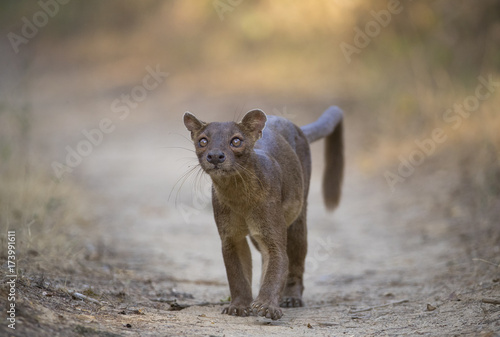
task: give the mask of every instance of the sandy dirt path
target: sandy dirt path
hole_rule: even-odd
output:
[[[468,275],[467,282],[460,277],[460,270],[474,262],[464,257],[457,235],[453,235],[447,210],[453,206],[433,193],[445,187],[450,178],[445,171],[432,174],[432,183],[404,186],[392,194],[381,176],[369,177],[362,175],[352,159],[348,161],[343,199],[340,208],[331,215],[324,210],[320,196],[319,181],[322,167],[321,146],[315,145],[315,168],[310,196],[309,225],[309,247],[304,296],[306,308],[285,309],[283,318],[278,322],[256,317],[240,318],[220,314],[222,306],[218,304],[229,296],[218,236],[206,194],[210,186],[206,179],[193,186],[193,177],[177,191],[176,183],[194,162],[182,157],[195,157],[191,152],[171,147],[191,147],[181,136],[164,134],[159,121],[150,121],[131,133],[127,129],[117,131],[84,162],[78,174],[96,195],[95,211],[102,223],[97,246],[102,246],[103,276],[96,281],[114,304],[84,322],[94,326],[94,331],[134,336],[185,335],[215,336],[284,335],[288,336],[389,335],[473,335],[494,336],[499,327],[499,313],[494,307],[480,302],[483,297],[498,291],[498,284],[477,275]],[[260,257],[253,248],[254,272],[254,295],[258,288]],[[178,121],[172,120],[180,134],[186,134]]]

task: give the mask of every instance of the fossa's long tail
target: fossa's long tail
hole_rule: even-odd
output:
[[[325,204],[328,210],[333,210],[338,206],[340,199],[344,168],[343,122],[343,113],[341,109],[335,106],[331,106],[320,116],[318,120],[301,128],[310,143],[318,140],[322,138],[326,138],[325,151],[325,169],[323,177],[323,195]]]

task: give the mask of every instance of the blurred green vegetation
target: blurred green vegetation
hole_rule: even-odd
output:
[[[81,202],[85,200],[80,187],[69,181],[57,182],[48,171],[38,164],[39,155],[33,155],[33,125],[32,108],[28,105],[17,107],[0,101],[0,228],[4,234],[9,230],[15,230],[20,243],[15,250],[23,256],[43,256],[42,264],[49,261],[49,257],[63,263],[71,256],[75,256],[81,252],[83,243],[81,241],[84,232],[89,229],[88,222],[84,216],[86,206]],[[6,242],[6,236],[2,236],[0,242]]]
[[[390,1],[320,1],[311,3],[295,0],[285,2],[249,1],[231,2],[225,0],[188,2],[179,0],[165,1],[107,1],[71,1],[59,6],[60,10],[28,45],[32,55],[61,52],[66,55],[53,55],[54,63],[70,59],[77,65],[107,65],[129,59],[140,60],[161,59],[163,67],[196,83],[199,90],[217,86],[221,92],[240,93],[250,90],[274,95],[331,97],[332,101],[364,105],[350,109],[367,117],[384,132],[388,132],[369,111],[378,111],[376,115],[405,120],[409,116],[416,120],[409,123],[410,129],[422,128],[421,119],[432,118],[438,111],[429,111],[425,101],[435,93],[450,93],[441,109],[452,103],[456,94],[474,87],[480,74],[498,74],[500,65],[500,2],[493,0],[473,1],[400,1],[401,13],[391,15],[390,21],[359,54],[352,54],[348,64],[340,48],[341,43],[354,44],[355,26],[364,31],[367,23],[375,20],[372,13],[387,10]],[[20,33],[23,15],[29,19],[41,8],[37,2],[7,0],[0,5],[0,19],[7,31]],[[218,2],[228,6],[220,17],[217,8]],[[207,80],[211,85],[202,85]]]
[[[95,30],[118,30],[122,32],[132,29],[156,9],[159,5],[161,1],[103,1],[98,0],[78,1],[61,1],[69,3],[61,4],[54,0],[29,1],[5,0],[0,3],[0,21],[11,30],[19,30],[22,17],[26,17],[31,21],[34,14],[42,9],[39,2],[46,4],[53,9],[56,2],[58,8],[55,15],[50,18],[50,23],[44,28],[44,35],[62,39],[73,38],[77,35],[94,31]]]
[[[226,50],[216,50],[220,54],[242,57],[248,54],[269,56],[291,52],[303,55],[314,55],[314,59],[339,53],[338,43],[343,42],[352,43],[354,35],[353,28],[357,26],[363,30],[366,24],[374,19],[372,13],[387,9],[389,2],[385,0],[363,1],[321,1],[311,4],[296,0],[285,3],[270,3],[266,1],[242,2],[233,6],[230,1],[219,0],[229,7],[220,19],[216,6],[218,2],[213,0],[192,2],[151,0],[145,1],[90,0],[86,1],[71,1],[67,4],[59,5],[59,10],[42,29],[44,39],[60,39],[61,43],[81,35],[104,34],[112,32],[126,36],[135,31],[140,31],[144,39],[157,38],[148,28],[157,28],[167,45],[155,45],[159,50],[166,46],[172,54],[178,53],[195,63],[204,60],[204,55],[215,53],[210,51],[217,40],[222,40]],[[474,78],[477,72],[500,67],[500,52],[497,46],[500,38],[500,2],[493,0],[485,0],[480,2],[464,1],[421,1],[415,2],[400,0],[401,13],[392,15],[389,23],[358,58],[357,62],[366,66],[380,68],[384,65],[391,66],[412,54],[424,60],[431,70],[441,70],[446,72],[454,79],[464,82]],[[42,8],[36,1],[4,0],[0,5],[0,19],[5,30],[18,33],[23,23],[20,18],[25,17],[32,21],[32,16]],[[190,56],[191,46],[201,53]],[[42,3],[53,3],[57,0],[41,0]],[[182,43],[170,45],[169,41]],[[154,26],[147,25],[156,22]]]
[[[371,38],[371,42],[347,61],[340,47],[342,43],[355,44],[355,27],[364,31],[368,23],[376,21],[372,12],[386,11],[393,1],[334,0],[309,2],[294,0],[284,2],[211,0],[205,1],[159,1],[88,0],[71,2],[60,6],[59,10],[28,44],[20,46],[22,57],[29,57],[40,69],[57,74],[72,70],[83,80],[68,85],[83,93],[85,76],[102,76],[101,85],[96,91],[104,92],[136,80],[146,64],[157,64],[170,73],[169,84],[171,97],[183,93],[188,99],[202,99],[207,96],[214,100],[237,99],[241,97],[268,97],[292,105],[301,103],[312,111],[333,103],[343,107],[361,132],[360,147],[371,156],[365,166],[367,170],[396,163],[398,155],[412,148],[414,139],[426,137],[433,128],[443,126],[442,112],[473,94],[480,75],[500,80],[500,2],[495,0],[400,1],[401,12],[391,15],[390,22]],[[482,191],[497,191],[500,143],[498,136],[499,120],[497,108],[500,94],[495,92],[480,108],[440,151],[452,148],[456,156],[468,163],[467,170],[471,172],[484,172],[474,178]],[[20,35],[24,16],[29,20],[41,9],[39,2],[7,0],[0,3],[0,17],[5,37],[9,31]],[[4,158],[11,151],[3,142],[1,150]],[[221,3],[226,6],[222,14],[216,5]],[[484,155],[478,148],[489,149]]]

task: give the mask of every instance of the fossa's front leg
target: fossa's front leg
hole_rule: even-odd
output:
[[[263,262],[262,271],[263,275],[259,293],[256,299],[251,304],[252,310],[254,314],[275,320],[280,319],[283,315],[279,305],[280,296],[284,286],[288,272],[288,259],[286,245],[287,230],[284,218],[279,211],[280,208],[271,207],[267,212],[256,212],[249,221],[249,225],[252,238],[257,244],[263,258]]]
[[[252,277],[252,265],[251,254],[248,243],[246,239],[247,230],[243,219],[236,216],[226,207],[219,204],[215,197],[212,201],[219,206],[214,208],[215,212],[215,217],[221,240],[222,246],[222,252],[231,294],[231,302],[229,306],[223,309],[222,313],[237,316],[247,316],[251,315],[250,304],[253,300],[251,287]]]
[[[231,238],[225,238],[222,242],[222,247],[223,257],[226,269],[231,295],[231,302],[229,306],[223,309],[222,313],[237,316],[247,316],[251,314],[250,305],[252,298],[251,284],[252,276],[252,264],[249,246],[245,237],[239,240]]]

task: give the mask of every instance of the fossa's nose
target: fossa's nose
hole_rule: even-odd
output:
[[[221,151],[214,151],[208,153],[206,158],[209,163],[216,165],[224,162],[226,158],[225,154]]]

